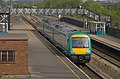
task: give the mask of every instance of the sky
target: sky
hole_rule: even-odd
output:
[[[114,0],[98,0],[100,1],[111,1],[109,2],[114,1],[116,1]],[[3,0],[6,1],[11,1],[9,0]],[[83,0],[84,2],[88,0]],[[18,0],[14,0],[12,1],[16,1]],[[116,0],[118,1],[120,1],[120,0]],[[96,1],[97,1],[97,0],[93,0]],[[20,1],[21,0],[19,0],[19,1]]]
[[[9,0],[2,0],[5,1],[11,1]],[[17,0],[12,0],[15,1]]]
[[[6,1],[11,1],[9,0],[3,0]],[[105,0],[99,0],[102,1],[107,1]],[[82,1],[86,1],[88,0],[84,0]],[[12,0],[15,1],[17,0]],[[96,1],[98,0],[93,0]]]
[[[26,0],[12,0],[12,1],[26,1]],[[10,1],[10,0],[3,0],[3,1]],[[43,0],[37,0],[37,1],[43,1]],[[32,1],[32,0],[27,0],[27,1]],[[36,0],[35,1],[36,1]]]
[[[101,1],[107,1],[105,0],[98,0]],[[88,0],[83,0],[84,2]],[[96,0],[95,0],[93,1],[98,1]]]

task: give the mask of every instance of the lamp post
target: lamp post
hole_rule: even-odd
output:
[[[80,15],[82,11],[82,6],[79,6],[80,10]]]

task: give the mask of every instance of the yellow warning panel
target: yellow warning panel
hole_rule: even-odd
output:
[[[88,52],[89,48],[72,48],[73,52],[76,54],[86,54]]]

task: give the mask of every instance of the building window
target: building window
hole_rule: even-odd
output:
[[[14,53],[16,52],[12,51],[2,50],[0,50],[0,62],[14,62],[15,58]]]

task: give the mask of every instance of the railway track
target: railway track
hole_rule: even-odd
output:
[[[92,52],[98,56],[102,58],[111,63],[120,68],[120,61],[119,63],[120,59],[120,52],[119,54],[120,51],[116,50],[105,45],[101,44],[100,43],[96,41],[94,40],[92,40],[93,46],[93,51]],[[48,16],[48,18],[53,20],[53,19],[57,20],[57,18],[55,17]],[[38,17],[37,16],[33,16],[33,18],[38,19]],[[117,55],[112,52],[118,52]],[[99,43],[99,45],[96,44],[98,44]],[[78,28],[77,27],[77,29],[78,29]],[[105,48],[102,48],[103,47]],[[106,49],[107,49],[107,50],[106,51]],[[96,45],[97,45],[97,46],[96,46]]]
[[[113,60],[115,59],[116,61],[120,61],[120,57],[118,55],[120,55],[120,53],[117,54],[117,55],[115,55],[112,52],[120,52],[120,51],[111,48],[111,47],[105,49],[108,49],[108,50],[104,50],[97,47],[100,47],[100,46],[95,46],[95,43],[94,43],[93,48],[94,48],[94,50],[97,50],[97,52],[99,52],[99,53],[97,53],[95,51],[93,51],[95,54],[97,54],[97,55],[99,54],[100,57],[103,57],[105,59],[109,61],[112,63],[116,64],[116,66],[120,67],[120,63],[118,64],[118,62],[116,63],[114,61],[113,62],[111,60],[108,60],[107,58],[104,57],[108,57],[108,58],[115,58]],[[57,20],[57,17],[51,17],[51,16],[48,16],[48,18],[53,20],[54,19],[54,20]],[[36,16],[33,16],[33,18],[36,18],[37,19],[37,17]],[[92,40],[94,42],[95,40],[92,39]],[[112,51],[111,53],[108,52]],[[104,46],[104,47],[107,47],[107,46]],[[110,47],[111,45],[109,45]],[[103,45],[103,44],[100,44]],[[104,55],[102,56],[102,55]],[[70,24],[71,25],[71,24]],[[78,29],[78,28],[77,28]],[[102,47],[102,46],[101,46]],[[113,46],[112,46],[113,47]],[[110,49],[111,48],[111,49]],[[101,50],[102,50],[102,51]],[[107,53],[106,52],[107,52]],[[100,54],[99,53],[100,53]]]
[[[109,62],[112,64],[113,64],[119,68],[120,68],[120,62],[119,58],[116,58],[112,56],[109,54],[105,54],[105,51],[102,50],[102,52],[100,49],[93,47],[93,53],[96,55]]]
[[[36,37],[40,36],[38,37],[43,39],[41,40],[45,45],[49,45],[49,47],[51,47],[49,50],[53,49],[54,51],[54,52],[58,52],[57,55],[61,56],[62,55],[64,57],[70,62],[79,70],[83,72],[84,74],[88,73],[86,74],[90,76],[87,77],[90,79],[104,79],[104,77],[99,74],[92,69],[87,65],[85,65],[82,67],[79,65],[74,64],[70,59],[63,54],[61,50],[58,49],[60,48],[58,48],[52,44],[51,43],[47,37],[47,41],[46,38],[45,39],[44,35],[42,35],[39,31],[39,35],[38,32],[36,36],[38,36]],[[24,17],[22,18],[29,23],[32,27],[36,29],[36,25],[34,24]],[[35,31],[34,33],[36,34]],[[55,53],[53,53],[53,54],[54,54]]]

